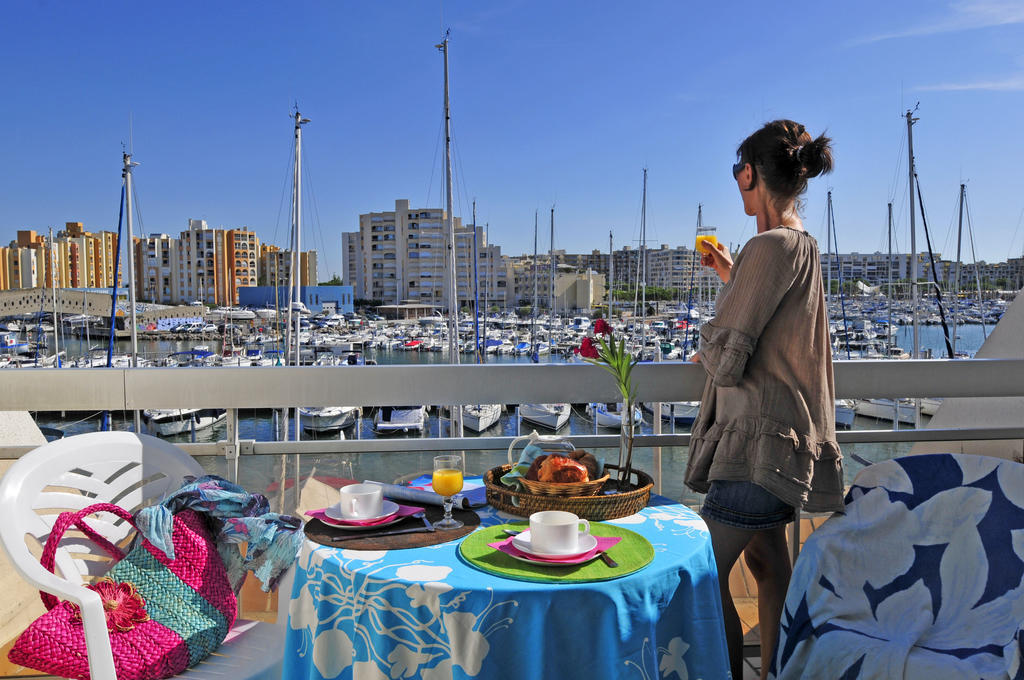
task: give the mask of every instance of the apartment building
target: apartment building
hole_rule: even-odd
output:
[[[254,286],[258,284],[259,240],[255,233],[245,228],[228,230],[226,234],[226,244],[228,264],[228,299],[231,305],[239,305],[239,288]]]
[[[291,251],[283,250],[276,246],[270,245],[263,245],[258,248],[259,253],[258,264],[259,280],[261,285],[272,286],[283,286],[287,288],[291,280],[292,255]],[[315,286],[318,282],[318,276],[317,255],[315,251],[304,251],[299,253],[299,286]]]
[[[411,208],[408,200],[398,199],[393,211],[376,212],[359,215],[359,232],[349,232],[341,235],[344,262],[343,281],[354,288],[356,298],[381,300],[385,304],[396,304],[406,300],[449,308],[446,214],[444,210],[433,208]],[[498,247],[489,245],[483,226],[463,226],[461,218],[453,219],[455,231],[457,302],[458,307],[470,306],[474,298],[474,264],[481,292],[491,303],[505,307],[508,287],[508,269]]]
[[[179,301],[175,296],[180,287],[179,282],[180,268],[176,266],[177,249],[174,238],[167,234],[153,234],[148,237],[139,239],[136,244],[136,295],[139,300],[163,304],[173,304]]]

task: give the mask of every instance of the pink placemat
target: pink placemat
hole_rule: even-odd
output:
[[[597,542],[596,547],[582,554],[578,555],[565,557],[547,558],[538,557],[520,550],[512,544],[512,537],[493,543],[488,543],[488,546],[512,556],[526,559],[539,563],[546,563],[564,565],[581,564],[594,558],[597,553],[611,548],[621,541],[622,537],[612,536],[606,537],[595,537]]]
[[[367,520],[338,520],[330,517],[325,514],[325,508],[306,512],[306,516],[317,519],[329,525],[342,526],[373,526],[391,522],[399,518],[410,516],[424,510],[422,507],[399,505],[396,512],[388,516]]]

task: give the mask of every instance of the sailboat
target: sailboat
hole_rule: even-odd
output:
[[[301,348],[304,337],[308,338],[309,334],[302,331],[302,313],[308,314],[308,310],[301,300],[301,279],[299,273],[299,264],[301,260],[301,174],[302,126],[310,122],[309,118],[304,118],[296,107],[293,117],[295,146],[293,174],[291,253],[291,262],[289,274],[289,297],[287,337],[288,365],[301,366]],[[302,429],[316,432],[337,431],[339,440],[346,438],[341,428],[355,423],[358,413],[358,407],[329,406],[296,407],[294,437],[298,440]]]
[[[530,403],[519,405],[519,416],[522,420],[556,431],[568,423],[572,407],[567,403]],[[536,351],[537,336],[536,331],[536,322],[538,299],[537,239],[538,233],[538,215],[535,211],[533,274],[534,291],[530,335],[531,344],[534,349],[531,358],[536,364],[538,355]],[[551,220],[553,225],[554,213],[553,207]]]
[[[475,432],[482,432],[497,423],[501,416],[502,405],[494,402],[489,404],[475,404],[462,406],[462,418],[464,427]],[[472,276],[474,288],[474,340],[473,345],[478,364],[484,360],[484,352],[481,347],[481,334],[479,329],[480,315],[478,275],[476,270],[478,258],[477,249],[477,237],[476,202],[473,201],[473,267]],[[484,327],[483,332],[486,336],[486,317],[484,317]],[[486,295],[484,303],[486,308]]]

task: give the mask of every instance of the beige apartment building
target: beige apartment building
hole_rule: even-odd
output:
[[[385,304],[412,301],[448,309],[450,293],[446,284],[449,265],[447,254],[446,212],[437,208],[410,208],[408,199],[395,200],[395,211],[360,214],[359,231],[342,234],[344,265],[343,282],[352,286],[356,298],[381,300]],[[509,269],[498,247],[487,244],[485,228],[478,226],[463,226],[461,218],[455,217],[457,304],[460,308],[471,306],[476,292],[473,285],[474,265],[482,303],[507,308]]]
[[[259,247],[258,272],[260,285],[288,287],[290,281],[290,275],[292,263],[292,252],[272,245],[264,245]],[[318,266],[317,255],[315,251],[304,251],[299,253],[299,286],[314,286],[318,284]]]

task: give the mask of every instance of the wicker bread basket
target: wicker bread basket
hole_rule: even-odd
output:
[[[606,494],[570,496],[542,494],[517,491],[501,483],[500,478],[511,469],[512,465],[504,465],[489,470],[484,476],[487,500],[490,505],[509,514],[526,517],[535,512],[547,510],[565,510],[585,519],[599,521],[627,516],[640,511],[648,503],[653,485],[653,480],[648,474],[638,470],[633,470],[629,490]],[[610,474],[606,474],[601,485],[613,489],[617,483],[614,479],[609,481]],[[610,473],[619,470],[618,466],[606,464],[604,469]],[[589,482],[576,484],[592,484],[600,481]],[[566,483],[548,486],[567,486]]]
[[[524,477],[519,480],[534,495],[572,497],[581,496],[592,496],[598,492],[609,478],[610,474],[606,473],[601,478],[582,482],[554,483],[531,480]]]

